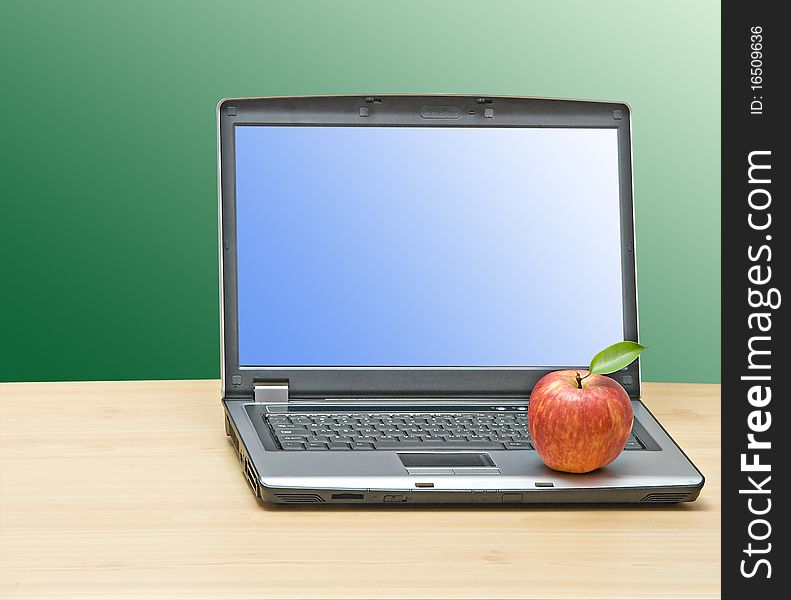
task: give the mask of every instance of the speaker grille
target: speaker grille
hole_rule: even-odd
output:
[[[325,500],[319,495],[306,493],[304,494],[274,494],[281,503],[321,503]]]
[[[676,503],[684,501],[690,494],[686,492],[670,492],[666,493],[651,493],[645,496],[640,502],[657,503]]]

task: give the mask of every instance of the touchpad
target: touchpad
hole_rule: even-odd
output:
[[[485,453],[471,453],[460,452],[456,453],[397,453],[403,465],[408,468],[470,468],[495,467],[495,464],[489,455]]]

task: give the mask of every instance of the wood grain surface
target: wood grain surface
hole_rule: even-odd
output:
[[[102,599],[182,598],[187,599],[320,598],[718,598],[720,594],[720,420],[719,385],[645,384],[644,401],[708,478],[700,498],[695,503],[666,507],[625,508],[536,508],[302,507],[264,508],[255,502],[240,472],[238,461],[224,434],[218,381],[156,381],[0,384],[0,597],[4,599]]]

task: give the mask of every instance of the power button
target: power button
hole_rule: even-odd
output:
[[[394,494],[390,495],[385,495],[383,499],[385,503],[390,503],[407,502],[407,497],[403,494]]]

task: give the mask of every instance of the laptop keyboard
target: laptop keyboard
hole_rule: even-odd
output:
[[[281,449],[290,451],[361,450],[445,450],[452,449],[533,450],[528,430],[526,412],[510,412],[424,413],[294,414],[265,416],[266,421]],[[632,432],[624,450],[639,450],[644,448]]]

